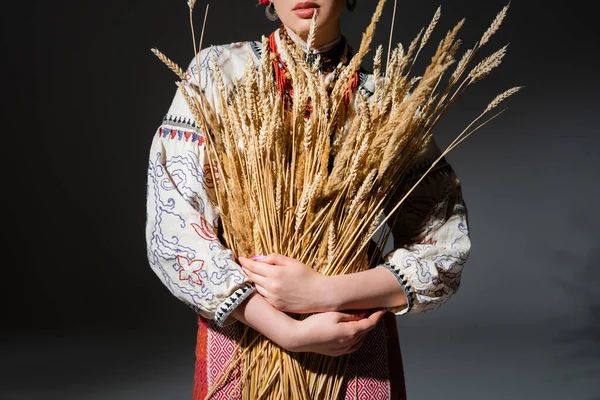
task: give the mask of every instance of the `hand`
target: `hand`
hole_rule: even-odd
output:
[[[251,259],[240,257],[239,261],[246,274],[255,285],[259,294],[263,296],[273,307],[285,312],[306,313],[330,311],[334,309],[330,300],[331,292],[328,287],[328,278],[302,263],[294,259],[277,254],[271,254],[265,257],[257,255]]]
[[[385,312],[384,310],[379,310],[372,313],[369,317],[363,318],[359,315],[355,314],[336,312],[330,312],[315,314],[300,322],[292,345],[286,347],[287,349],[294,352],[311,352],[331,356],[340,356],[345,354],[349,354],[359,349],[369,331],[376,327]]]

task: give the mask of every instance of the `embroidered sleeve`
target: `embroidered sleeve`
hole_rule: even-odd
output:
[[[150,266],[170,292],[207,319],[213,319],[220,325],[228,324],[230,313],[255,290],[238,264],[233,260],[231,250],[225,248],[218,238],[217,231],[219,216],[218,208],[214,200],[214,184],[205,152],[204,136],[193,119],[181,92],[178,90],[169,111],[152,142],[148,169],[146,237],[148,258]],[[201,86],[211,102],[211,85],[208,59],[211,50],[203,50],[200,56],[201,66],[200,70]],[[188,76],[199,76],[193,61],[188,71]]]
[[[433,310],[445,302],[458,291],[462,269],[469,255],[471,243],[469,235],[467,210],[462,196],[460,182],[450,165],[443,159],[419,185],[402,205],[392,229],[395,249],[385,256],[385,263],[378,267],[388,269],[397,279],[408,299],[408,305],[390,310],[399,316],[410,312],[415,313]],[[431,155],[428,161],[423,162],[412,171],[413,182],[417,181],[433,162]],[[440,153],[433,141],[435,155]]]

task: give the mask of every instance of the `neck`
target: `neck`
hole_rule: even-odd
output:
[[[317,30],[312,48],[317,50],[330,44],[338,40],[341,36],[341,32],[339,22],[335,26],[327,27],[318,27]],[[290,27],[284,26],[288,34],[294,41],[302,43],[306,48],[306,43],[308,39],[308,34],[296,34]]]

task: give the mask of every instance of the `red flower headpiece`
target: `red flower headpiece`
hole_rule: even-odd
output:
[[[259,3],[263,5],[267,5],[271,2],[268,0],[259,0]]]

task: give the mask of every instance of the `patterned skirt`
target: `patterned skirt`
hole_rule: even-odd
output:
[[[341,399],[406,400],[406,395],[403,368],[395,317],[392,313],[386,313],[377,327],[369,332],[361,348],[351,355],[342,390]],[[215,323],[198,316],[199,327],[197,339],[193,397],[194,400],[204,400],[208,392],[212,388],[230,359],[242,334],[242,324],[237,322],[223,328],[218,327]],[[241,367],[237,367],[230,375],[229,379],[217,389],[213,395],[214,400],[228,399],[241,400]]]

